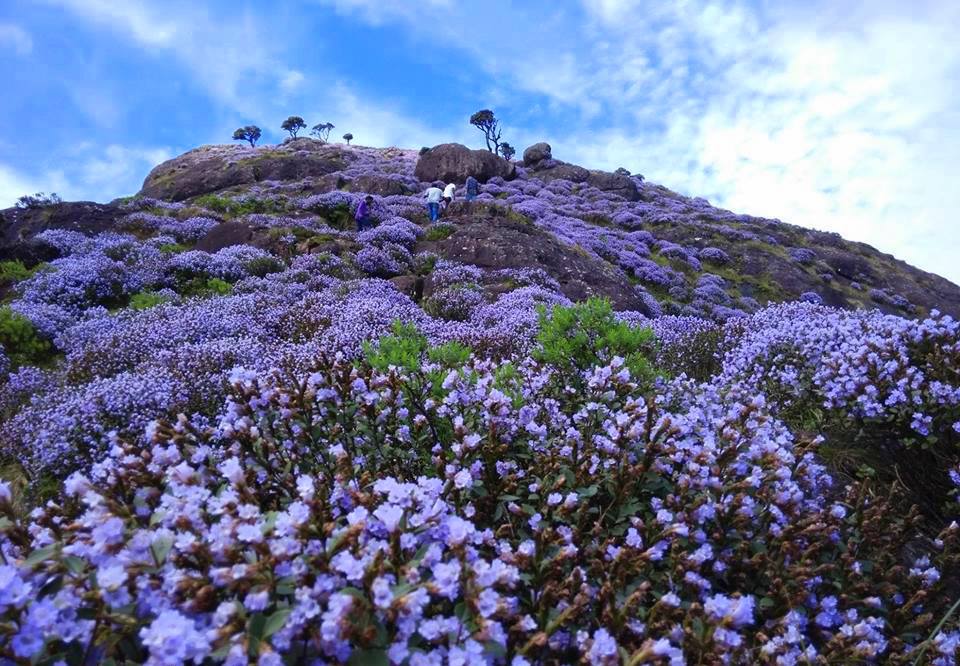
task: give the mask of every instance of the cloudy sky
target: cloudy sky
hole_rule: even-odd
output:
[[[456,140],[481,147],[482,137],[466,120],[477,108],[492,107],[503,121],[504,138],[520,149],[537,140],[549,140],[558,158],[596,168],[624,167],[675,189],[733,210],[839,232],[960,283],[960,226],[954,218],[960,207],[960,46],[960,3],[955,0],[804,0],[704,1],[556,0],[316,0],[299,2],[163,0],[5,0],[0,5],[0,67],[7,77],[0,107],[0,208],[27,192],[56,191],[66,198],[104,200],[135,192],[153,164],[202,143],[227,142],[237,125],[261,125],[265,142],[282,140],[281,120],[294,113],[313,124],[328,121],[363,145],[414,147]]]

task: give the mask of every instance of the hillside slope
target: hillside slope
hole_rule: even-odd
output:
[[[957,312],[957,287],[863,246],[782,223],[730,213],[625,174],[593,171],[554,160],[545,144],[528,149],[523,165],[448,143],[425,152],[334,146],[301,139],[263,148],[205,146],[155,168],[139,196],[106,204],[70,203],[3,212],[0,311],[0,663],[54,663],[544,664],[956,663],[960,648],[956,595],[960,582],[960,322],[944,312]],[[427,221],[421,195],[427,183],[469,175],[484,182],[476,202],[455,201],[436,224]],[[369,192],[375,228],[356,233],[353,210]]]
[[[211,229],[205,247],[222,247],[234,241],[269,247],[264,222],[244,217],[244,211],[265,211],[294,219],[310,215],[309,196],[334,192],[371,193],[418,224],[427,222],[418,194],[428,185],[419,178],[474,173],[484,182],[477,204],[469,211],[458,201],[446,217],[457,224],[445,243],[421,243],[413,251],[429,248],[442,256],[495,268],[517,267],[544,268],[559,280],[565,294],[574,299],[596,293],[613,299],[620,309],[725,319],[740,312],[752,312],[764,304],[802,298],[844,308],[875,308],[902,315],[922,315],[933,309],[960,315],[960,288],[946,280],[910,266],[867,245],[843,240],[841,236],[718,209],[702,199],[685,197],[639,178],[588,170],[554,160],[547,149],[527,150],[528,160],[508,169],[475,158],[468,151],[440,145],[422,158],[410,151],[323,144],[311,139],[296,139],[274,147],[204,146],[157,166],[146,179],[138,199],[120,204],[65,204],[35,211],[4,210],[0,231],[0,258],[19,257],[31,263],[44,257],[28,240],[41,229],[60,228],[97,232],[119,228],[132,206],[185,219],[192,215],[234,222],[230,227]],[[518,237],[514,230],[495,231],[505,214],[528,221],[550,237],[550,252],[532,251],[545,246],[537,234]],[[162,210],[142,203],[148,197],[177,203],[176,210]],[[332,249],[340,256],[354,248],[342,244]],[[482,245],[484,258],[463,247]],[[344,218],[340,227],[348,231],[351,222]],[[574,276],[557,270],[570,265]],[[342,201],[351,205],[356,197],[344,196]]]

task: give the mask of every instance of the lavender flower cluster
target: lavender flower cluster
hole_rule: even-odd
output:
[[[853,488],[843,492],[768,410],[761,397],[681,380],[662,387],[660,397],[646,396],[619,360],[582,371],[583,393],[567,393],[557,369],[518,359],[512,375],[502,375],[496,362],[475,358],[460,368],[425,365],[421,371],[378,370],[329,356],[304,375],[233,370],[231,395],[213,423],[199,418],[149,423],[146,449],[110,435],[110,449],[88,469],[69,476],[58,499],[22,519],[12,510],[10,488],[0,484],[0,522],[2,654],[11,659],[56,659],[78,650],[99,661],[118,656],[150,664],[311,661],[475,664],[707,662],[875,662],[919,652],[918,628],[934,636],[923,648],[938,663],[951,663],[960,637],[955,629],[932,626],[951,600],[941,573],[957,562],[960,528],[949,526],[928,551],[904,565],[888,540],[906,522],[889,516],[889,507]]]

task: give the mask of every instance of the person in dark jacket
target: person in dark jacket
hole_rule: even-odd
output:
[[[471,175],[467,177],[465,184],[465,200],[469,202],[475,199],[479,192],[479,182]]]

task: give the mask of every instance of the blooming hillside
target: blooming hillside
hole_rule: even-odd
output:
[[[142,195],[107,205],[58,204],[37,210],[5,212],[8,261],[0,264],[0,457],[0,658],[17,663],[348,663],[407,664],[954,663],[960,639],[955,612],[960,529],[953,521],[960,482],[960,324],[952,318],[960,302],[954,286],[836,237],[720,210],[626,175],[591,172],[544,157],[485,180],[476,202],[455,201],[437,224],[426,219],[415,152],[325,145],[299,138],[277,148],[205,147],[153,170]],[[355,233],[352,212],[370,191],[375,229]]]

